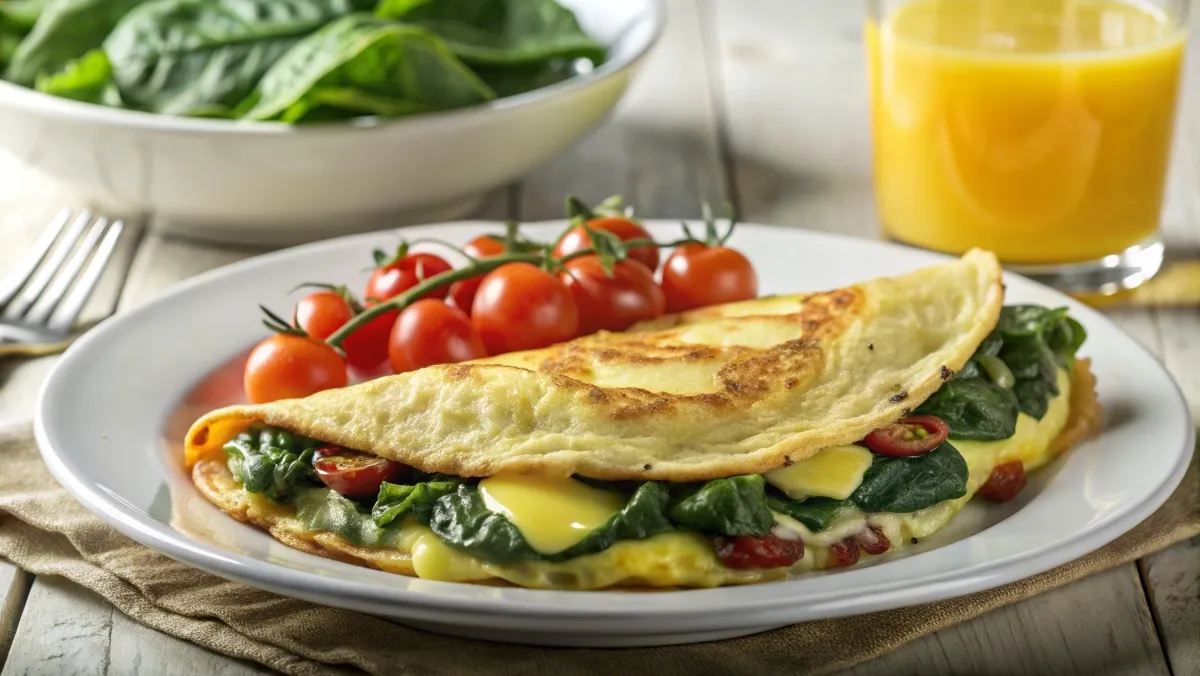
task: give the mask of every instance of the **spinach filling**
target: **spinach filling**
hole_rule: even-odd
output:
[[[576,477],[587,484],[624,495],[626,504],[605,523],[572,547],[550,555],[536,551],[507,516],[488,509],[477,487],[478,480],[416,472],[411,484],[383,483],[373,504],[347,498],[321,487],[312,468],[312,456],[319,443],[278,428],[256,425],[224,446],[232,474],[246,489],[277,501],[296,503],[299,517],[311,528],[336,532],[355,544],[376,546],[396,543],[403,523],[409,518],[431,529],[445,543],[491,563],[560,562],[605,550],[619,540],[636,540],[671,531],[690,531],[712,536],[763,536],[770,533],[776,512],[790,516],[816,533],[829,527],[847,508],[869,513],[911,513],[965,495],[969,471],[964,459],[949,440],[926,454],[910,457],[875,456],[860,485],[846,500],[815,497],[795,501],[765,482],[761,475],[741,475],[697,483],[639,482],[608,482]],[[949,425],[952,439],[1002,440],[1015,434],[1017,415],[1022,412],[1039,419],[1045,414],[1050,397],[1058,395],[1057,368],[1070,368],[1085,335],[1083,328],[1061,310],[1026,305],[1005,307],[997,326],[963,368],[916,411],[940,417]]]

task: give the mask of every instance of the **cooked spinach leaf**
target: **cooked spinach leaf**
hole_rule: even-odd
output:
[[[429,521],[429,511],[436,500],[455,491],[462,481],[455,479],[450,480],[428,481],[410,485],[401,485],[383,482],[372,512],[375,522],[380,526],[386,526],[410,513],[420,522],[425,523]]]
[[[353,501],[342,496],[335,491],[323,488],[300,488],[295,491],[295,504],[298,516],[310,529],[335,533],[357,545],[366,546],[385,546],[398,544],[401,528],[386,528],[378,526],[370,514],[365,512]]]
[[[566,59],[585,58],[598,65],[605,59],[605,49],[589,37],[582,29],[574,13],[554,0],[382,0],[376,11],[381,16],[425,27],[441,36],[459,58],[472,65],[516,65],[543,62],[557,57]]]
[[[969,471],[967,464],[959,452],[947,441],[929,453],[911,457],[892,457],[877,455],[865,474],[862,482],[848,500],[867,512],[912,512],[932,506],[940,502],[965,496]]]
[[[506,564],[528,561],[562,561],[607,549],[618,540],[644,538],[673,529],[663,514],[668,498],[667,490],[660,483],[648,482],[638,488],[623,509],[577,544],[561,552],[550,554],[539,553],[529,545],[520,531],[505,515],[488,510],[475,484],[460,484],[455,492],[446,494],[434,502],[426,523],[443,542],[493,563]]]
[[[115,79],[123,97],[130,106],[153,112],[180,115],[232,115],[233,108],[249,95],[267,70],[302,39],[334,20],[369,5],[368,0],[156,0],[138,7],[121,20],[103,44],[113,65]]]
[[[298,43],[275,63],[260,80],[243,117],[258,120],[279,119],[291,122],[298,121],[320,106],[347,106],[355,112],[373,114],[410,113],[466,106],[494,98],[494,93],[453,55],[440,38],[423,28],[386,21],[368,14],[352,14],[333,22]]]
[[[60,71],[51,75],[38,75],[35,88],[39,91],[74,100],[93,103],[101,103],[115,107],[120,107],[120,98],[113,82],[111,66],[103,50],[93,50],[79,59],[69,63]]]
[[[810,497],[802,501],[796,501],[779,495],[768,495],[767,499],[768,505],[772,511],[790,516],[803,524],[811,531],[815,533],[826,529],[838,516],[845,508],[854,506],[847,500],[840,500],[823,497]]]
[[[1006,439],[1015,433],[1019,408],[1019,404],[1013,391],[998,386],[990,382],[985,374],[981,377],[965,379],[951,379],[916,409],[915,413],[934,415],[942,419],[950,427],[951,437],[984,441]]]
[[[299,437],[286,430],[262,425],[255,425],[226,443],[223,448],[227,458],[227,464],[234,478],[249,492],[262,494],[274,501],[284,502],[290,500],[296,487],[318,484],[312,465],[313,454],[319,442],[303,437]]]
[[[1077,351],[1086,339],[1086,331],[1077,321],[1066,314],[1066,308],[1051,309],[1033,305],[1012,305],[1003,308],[996,327],[981,344],[972,357],[954,377],[918,408],[917,412],[940,416],[950,426],[952,439],[997,440],[1007,438],[1015,432],[1018,413],[1023,413],[1040,420],[1048,408],[1049,400],[1060,393],[1057,380],[1059,368],[1071,368]],[[989,357],[999,358],[1011,373],[1012,389],[997,386],[981,363]]]
[[[1066,316],[1067,308],[1060,308],[1052,309],[1036,305],[1010,305],[1003,307],[998,321],[996,330],[1005,337],[1032,336],[1039,335],[1050,326],[1060,321]]]
[[[670,508],[669,515],[672,522],[685,528],[701,532],[728,536],[767,535],[773,524],[773,519],[766,500],[764,478],[760,475],[742,475],[733,477],[711,480],[697,487],[685,489],[684,497],[675,501]]]
[[[5,70],[4,78],[25,86],[33,86],[38,76],[59,71],[69,63],[102,46],[107,36],[122,18],[144,0],[50,0],[40,12],[31,30],[15,50]],[[34,11],[37,7],[25,7],[26,12]]]

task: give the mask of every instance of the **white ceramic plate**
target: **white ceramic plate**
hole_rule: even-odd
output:
[[[419,580],[335,562],[290,549],[259,530],[228,518],[198,494],[181,468],[181,431],[202,409],[168,420],[185,394],[197,382],[265,336],[255,304],[289,307],[285,291],[314,277],[363,284],[370,248],[395,246],[396,231],[343,238],[266,255],[199,276],[152,303],[107,322],[83,338],[63,356],[41,392],[36,422],[37,439],[51,471],[84,505],[125,534],[165,554],[221,576],[296,597],[391,617],[415,626],[458,635],[541,644],[588,646],[660,645],[743,635],[796,622],[930,602],[1010,583],[1075,559],[1109,542],[1151,514],[1180,482],[1192,451],[1194,427],[1182,396],[1160,364],[1106,318],[1058,293],[1013,275],[1008,280],[1008,301],[1068,306],[1090,333],[1081,353],[1091,356],[1109,421],[1103,434],[1036,474],[1017,500],[1004,505],[971,504],[944,532],[877,564],[753,586],[646,594],[544,591]],[[936,263],[945,257],[888,244],[773,227],[743,225],[731,241],[756,263],[763,294],[825,289]],[[456,223],[404,230],[406,237],[433,236],[459,244],[486,228],[499,232],[499,223]],[[552,238],[561,222],[525,226],[533,236]],[[677,223],[650,223],[654,235],[668,239],[678,234]]]

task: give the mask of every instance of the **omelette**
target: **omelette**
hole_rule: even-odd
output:
[[[955,261],[830,291],[762,298],[660,317],[619,333],[602,332],[542,349],[420,369],[302,398],[214,410],[194,423],[185,439],[186,461],[198,490],[230,517],[261,527],[290,547],[347,562],[428,579],[562,589],[707,587],[777,580],[799,572],[846,566],[917,543],[945,526],[973,496],[1010,499],[1026,476],[1098,429],[1102,418],[1088,361],[1076,356],[1086,332],[1063,308],[1005,304],[1000,267],[993,254],[975,249]],[[314,462],[335,451],[387,463],[389,475],[367,494],[333,490],[314,474]]]

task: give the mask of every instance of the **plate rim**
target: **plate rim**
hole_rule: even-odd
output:
[[[209,270],[173,285],[165,292],[127,312],[106,319],[82,337],[59,358],[39,389],[33,427],[39,450],[53,476],[90,511],[127,536],[171,558],[218,575],[294,597],[320,598],[320,603],[354,609],[372,607],[379,611],[404,609],[448,613],[469,613],[482,626],[490,616],[519,614],[533,620],[569,618],[573,621],[601,621],[636,617],[640,619],[681,618],[696,610],[740,612],[745,624],[763,625],[763,613],[793,610],[787,592],[746,604],[727,598],[730,588],[674,590],[671,598],[694,600],[694,606],[643,604],[635,610],[617,600],[614,607],[556,607],[540,597],[630,598],[621,592],[506,588],[517,599],[441,595],[391,587],[379,588],[354,579],[348,581],[223,550],[140,514],[138,510],[88,484],[78,469],[56,447],[46,425],[48,399],[78,354],[120,324],[134,321],[177,297],[216,279],[331,246],[348,246],[389,235],[402,237],[409,228],[393,228],[335,238],[273,251]],[[1020,275],[1006,271],[1006,278],[1013,277],[1062,297],[1072,308],[1124,337],[1155,365],[1171,386],[1171,398],[1182,414],[1183,445],[1172,468],[1147,495],[1070,538],[973,566],[969,572],[947,571],[925,577],[919,586],[898,580],[872,586],[869,591],[844,599],[844,591],[837,590],[806,596],[806,616],[832,617],[937,601],[1004,585],[1051,569],[1094,551],[1129,531],[1161,506],[1183,479],[1194,451],[1196,431],[1191,410],[1176,380],[1157,357],[1102,313]],[[827,239],[844,245],[878,247],[930,260],[953,260],[956,256],[847,235],[752,223],[739,224],[739,230],[785,232],[804,238]],[[503,221],[471,219],[415,226],[425,228],[448,225],[502,227]],[[563,226],[563,218],[521,223],[524,228]],[[677,220],[643,219],[648,226],[677,225]],[[476,586],[468,583],[422,581],[433,585]],[[797,580],[775,582],[784,585]]]

